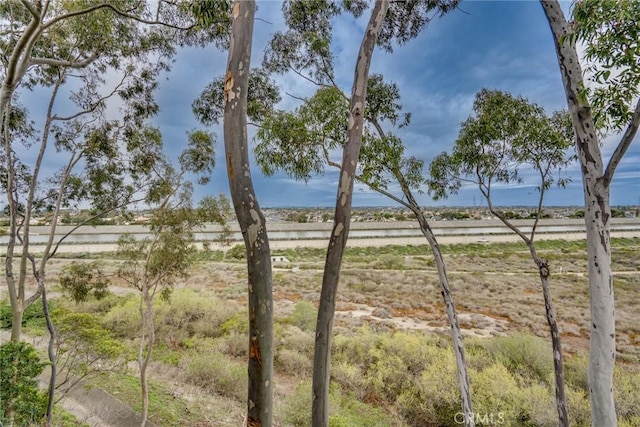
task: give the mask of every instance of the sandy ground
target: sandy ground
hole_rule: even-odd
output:
[[[438,236],[437,239],[440,244],[460,244],[506,242],[516,242],[521,240],[518,236],[512,233],[510,234],[480,235],[458,235]],[[423,245],[428,243],[424,237],[391,237],[389,238],[350,238],[346,245],[350,247],[378,247],[388,245]],[[118,247],[116,243],[92,243],[90,244],[76,244],[60,245],[58,252],[63,253],[91,253],[116,251]],[[328,246],[328,240],[322,239],[296,240],[271,240],[269,244],[271,249],[291,249],[299,247],[322,248]],[[585,239],[585,234],[581,232],[567,232],[563,233],[544,233],[536,235],[537,240],[578,240]],[[640,237],[640,231],[612,231],[612,237],[621,238],[629,238]],[[216,242],[211,242],[209,246],[211,250],[226,250],[237,244],[242,244],[242,241],[234,241],[229,245],[223,246]],[[43,246],[32,245],[33,254],[42,252]],[[198,246],[203,247],[200,242]]]

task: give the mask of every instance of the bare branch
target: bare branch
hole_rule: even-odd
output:
[[[104,96],[100,98],[89,108],[82,111],[76,113],[70,116],[62,117],[55,115],[52,118],[52,120],[59,121],[67,121],[72,120],[85,114],[91,113],[97,109],[99,105],[117,93],[118,89],[123,86],[125,79],[129,76],[125,74],[120,82],[114,88],[109,94]]]
[[[294,99],[307,103],[308,101],[308,99],[291,94],[290,93],[285,91],[285,94]]]

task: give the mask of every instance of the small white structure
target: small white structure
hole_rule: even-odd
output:
[[[282,256],[271,256],[271,261],[272,263],[279,262],[288,263],[290,262],[286,257]]]

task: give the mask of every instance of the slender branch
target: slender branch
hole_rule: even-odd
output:
[[[293,95],[288,92],[285,91],[285,94],[294,99],[296,99],[306,103],[308,102],[308,99],[306,98],[301,97]]]
[[[360,176],[356,174],[355,178],[360,182],[368,187],[372,190],[391,199],[397,203],[409,209],[413,210],[412,206],[408,203],[400,198],[399,198],[386,190],[374,184],[367,181]],[[323,148],[325,159],[329,167],[330,166],[341,170],[341,164],[337,162],[330,160],[328,150],[323,145],[322,149]]]
[[[106,214],[113,211],[125,206],[129,204],[137,203],[145,200],[144,198],[140,198],[135,200],[124,202],[107,210],[101,212],[87,219],[81,223],[77,225],[59,239],[48,258],[54,257],[61,243],[74,232],[79,228],[88,224]]]
[[[31,64],[38,65],[46,65],[54,67],[84,68],[89,65],[99,57],[98,52],[94,52],[91,56],[85,59],[80,61],[76,61],[60,60],[48,58],[34,58],[30,60]]]
[[[294,68],[291,66],[289,66],[289,69],[302,78],[315,85],[319,87],[330,87],[330,86],[314,80],[311,78],[303,74],[298,70]]]
[[[120,82],[114,88],[109,94],[104,96],[100,98],[90,107],[82,111],[76,113],[70,116],[63,117],[56,115],[52,116],[52,120],[59,121],[67,121],[72,120],[86,114],[93,112],[106,100],[115,95],[119,88],[123,86],[124,82],[129,75],[125,74]]]
[[[550,167],[550,163],[548,163],[545,172],[542,171],[542,168],[537,167],[540,172],[541,178],[540,195],[537,208],[536,215],[532,229],[530,235],[530,241],[533,242],[535,235],[536,230],[541,216],[544,196],[545,192],[545,178],[549,171]]]
[[[27,0],[20,0],[23,5],[29,12],[33,17],[35,19],[40,20],[41,16],[41,15],[35,5],[34,5],[30,2]]]
[[[181,27],[156,20],[147,20],[131,14],[119,9],[111,4],[107,3],[101,3],[84,9],[64,14],[59,16],[44,24],[42,28],[45,29],[65,19],[77,16],[85,15],[94,11],[105,8],[109,9],[116,14],[122,17],[132,19],[140,23],[154,25],[161,25],[170,28],[181,30],[187,30],[192,29],[194,25],[187,27]]]
[[[636,106],[632,118],[619,143],[609,161],[605,170],[603,178],[604,178],[605,186],[609,187],[616,169],[634,138],[640,125],[640,98],[636,104]]]

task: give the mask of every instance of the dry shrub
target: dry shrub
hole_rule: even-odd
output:
[[[283,348],[285,349],[277,349],[274,358],[274,366],[276,370],[284,374],[296,376],[301,376],[308,377],[312,371],[312,361],[309,357],[294,350]]]
[[[492,358],[502,363],[510,372],[515,374],[522,373],[527,376],[530,376],[532,380],[542,381],[548,383],[549,379],[553,372],[553,362],[551,349],[549,341],[530,335],[517,333],[512,335],[504,337],[500,337],[486,342],[487,349]]]
[[[304,355],[308,358],[312,358],[314,351],[314,336],[312,332],[306,332],[295,326],[284,326],[280,331],[276,328],[278,343],[277,347],[292,350]]]
[[[625,419],[628,421],[640,421],[640,372],[635,368],[624,366],[618,366],[614,374],[614,388],[616,407],[617,412],[620,419]],[[636,423],[635,425],[640,425],[640,423]]]
[[[249,339],[247,334],[241,334],[233,331],[232,333],[215,339],[215,348],[219,351],[225,354],[236,358],[246,356],[249,348]]]
[[[246,399],[247,381],[246,364],[241,362],[236,361],[214,351],[193,351],[186,355],[182,358],[180,365],[185,371],[185,381],[191,384],[202,388],[210,392],[242,401]]]
[[[169,301],[165,301],[158,298],[154,302],[154,316],[157,339],[163,339],[169,336],[180,335],[182,340],[195,335],[209,337],[219,336],[221,332],[221,325],[235,315],[238,311],[238,307],[234,304],[188,290],[174,291]],[[139,335],[140,322],[139,301],[138,297],[132,295],[123,304],[112,307],[103,319],[105,325],[120,337],[135,338]]]

